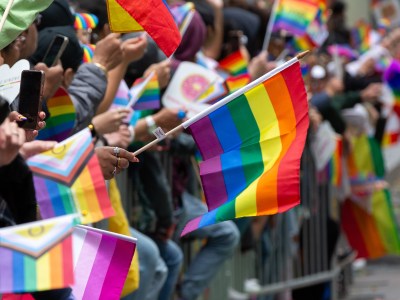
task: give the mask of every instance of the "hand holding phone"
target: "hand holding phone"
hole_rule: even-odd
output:
[[[42,60],[42,62],[46,64],[49,67],[56,65],[58,61],[61,57],[65,49],[68,44],[69,40],[68,38],[62,35],[56,35],[50,44]]]
[[[22,122],[19,122],[19,126],[25,129],[29,130],[33,130],[37,129],[39,118],[38,114],[41,109],[41,100],[43,91],[44,79],[44,72],[36,70],[26,70],[22,72],[21,79],[20,87],[19,100],[18,112],[22,115],[28,119]]]

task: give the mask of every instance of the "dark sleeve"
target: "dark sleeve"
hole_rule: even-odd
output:
[[[76,110],[77,117],[76,130],[78,131],[86,127],[91,121],[100,103],[103,99],[107,88],[107,78],[103,71],[94,64],[82,64],[79,68],[68,90]]]
[[[349,92],[342,94],[333,96],[331,101],[333,106],[338,110],[346,109],[347,108],[351,108],[362,101],[360,94],[360,92]]]
[[[6,202],[9,209],[17,224],[35,221],[36,219],[36,199],[33,181],[33,175],[25,161],[21,156],[17,156],[13,162],[0,168],[0,195]]]

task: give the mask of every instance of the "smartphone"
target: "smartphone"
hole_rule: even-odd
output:
[[[65,49],[68,44],[69,40],[68,38],[62,35],[56,35],[53,39],[48,48],[42,60],[48,67],[51,67],[57,64],[58,61],[62,55]]]
[[[38,118],[38,114],[41,109],[41,100],[43,91],[44,81],[44,72],[36,70],[27,70],[23,71],[22,70],[20,87],[19,98],[18,112],[22,115],[28,119],[22,122],[18,123],[20,127],[26,129],[30,130],[34,130],[37,128]]]

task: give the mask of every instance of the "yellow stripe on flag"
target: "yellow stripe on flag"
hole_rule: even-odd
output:
[[[119,32],[123,33],[125,32],[144,31],[143,27],[132,18],[130,14],[117,3],[116,0],[107,0],[107,5],[109,22],[110,28],[112,32]]]

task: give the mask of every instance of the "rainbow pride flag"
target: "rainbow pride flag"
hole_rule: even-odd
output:
[[[225,71],[234,76],[242,75],[247,73],[247,67],[248,63],[247,62],[240,51],[238,50],[220,61],[219,64],[219,68]]]
[[[230,93],[232,93],[247,85],[251,80],[250,75],[246,73],[241,75],[233,76],[228,77],[225,82],[227,86]]]
[[[160,109],[160,91],[159,84],[156,71],[147,83],[144,88],[139,98],[136,102],[133,107],[134,110],[139,110]],[[133,86],[138,85],[143,82],[146,78],[139,78],[134,82]]]
[[[94,152],[94,147],[92,141],[92,137],[89,129],[85,129],[56,145],[54,149],[39,154],[28,159],[27,162],[34,175],[34,182],[37,200],[42,218],[49,218],[79,212],[81,215],[81,220],[84,224],[96,222],[113,215],[114,212],[111,206],[104,180],[97,156]]]
[[[294,58],[281,66],[270,72],[243,88],[216,103],[205,111],[183,123],[184,128],[188,128],[198,147],[203,159],[200,165],[200,175],[209,213],[189,221],[183,231],[183,235],[202,227],[223,221],[242,217],[274,214],[283,212],[300,203],[300,187],[299,183],[300,161],[308,129],[308,104],[298,58]]]
[[[175,52],[181,41],[181,36],[173,17],[165,0],[152,0],[142,1],[120,0],[107,0],[107,4],[110,28],[114,32],[125,32],[146,31],[157,44],[167,57],[171,56]]]
[[[338,137],[337,136],[336,142],[336,146],[335,151],[327,166],[328,176],[332,185],[337,187],[341,186],[342,182],[343,164],[343,145],[342,138]]]
[[[353,60],[358,58],[359,54],[348,45],[342,44],[337,44],[333,45],[329,45],[327,49],[329,54],[332,56],[336,54],[341,57],[344,57],[350,60]]]
[[[275,11],[275,18],[272,30],[275,31],[284,30],[293,35],[298,36],[303,36],[311,22],[315,19],[317,14],[320,7],[320,0],[279,0],[278,6]]]
[[[0,230],[0,293],[34,292],[67,287],[74,283],[73,269],[72,246],[72,229],[75,224],[76,215],[68,215],[61,217],[14,226],[6,228]]]
[[[296,53],[308,50],[312,50],[317,46],[307,34],[305,34],[305,35],[297,37],[295,36],[289,43],[289,45],[292,49],[293,47],[293,52]]]
[[[372,215],[366,210],[348,198],[342,206],[342,226],[346,234],[351,247],[356,250],[359,258],[368,258],[372,259],[381,257],[386,254],[385,248],[380,236],[376,223]]]
[[[97,16],[93,14],[85,13],[76,13],[75,16],[74,28],[77,29],[85,29],[83,30],[93,29],[97,26],[99,21]]]
[[[379,184],[385,173],[382,153],[376,140],[365,135],[353,139],[353,151],[349,157],[348,168],[352,186],[357,185],[366,187],[361,199],[358,203],[352,200],[343,209],[343,227],[346,233],[348,239],[353,248],[358,251],[359,257],[372,258],[380,257],[386,254],[400,254],[400,235],[397,222],[394,215],[394,211],[390,193],[385,187]],[[357,201],[360,198],[358,194],[353,193],[352,198]]]
[[[396,60],[392,60],[391,64],[389,66],[384,73],[384,77],[383,75],[384,80],[388,85],[392,91],[394,98],[393,109],[395,113],[399,116],[400,116],[400,61]]]
[[[136,246],[136,239],[126,236],[84,226],[78,226],[74,228],[73,239],[74,266],[75,282],[73,288],[73,295],[79,300],[90,300],[94,299],[103,300],[116,300],[120,299],[121,293],[132,261]]]
[[[64,140],[69,137],[75,125],[76,117],[76,113],[75,108],[71,99],[67,91],[61,86],[57,91],[54,96],[47,101],[47,106],[49,114],[48,118],[46,120],[46,127],[39,131],[37,139],[42,140],[48,140],[60,142]]]
[[[366,52],[366,51],[370,49],[371,45],[371,29],[372,31],[371,25],[366,22],[362,20],[361,20],[357,23],[356,27],[351,30],[351,33],[353,48],[358,49],[358,50],[361,54]]]
[[[93,44],[83,44],[81,46],[83,50],[83,58],[82,63],[89,63],[91,62],[94,55],[95,45]]]

